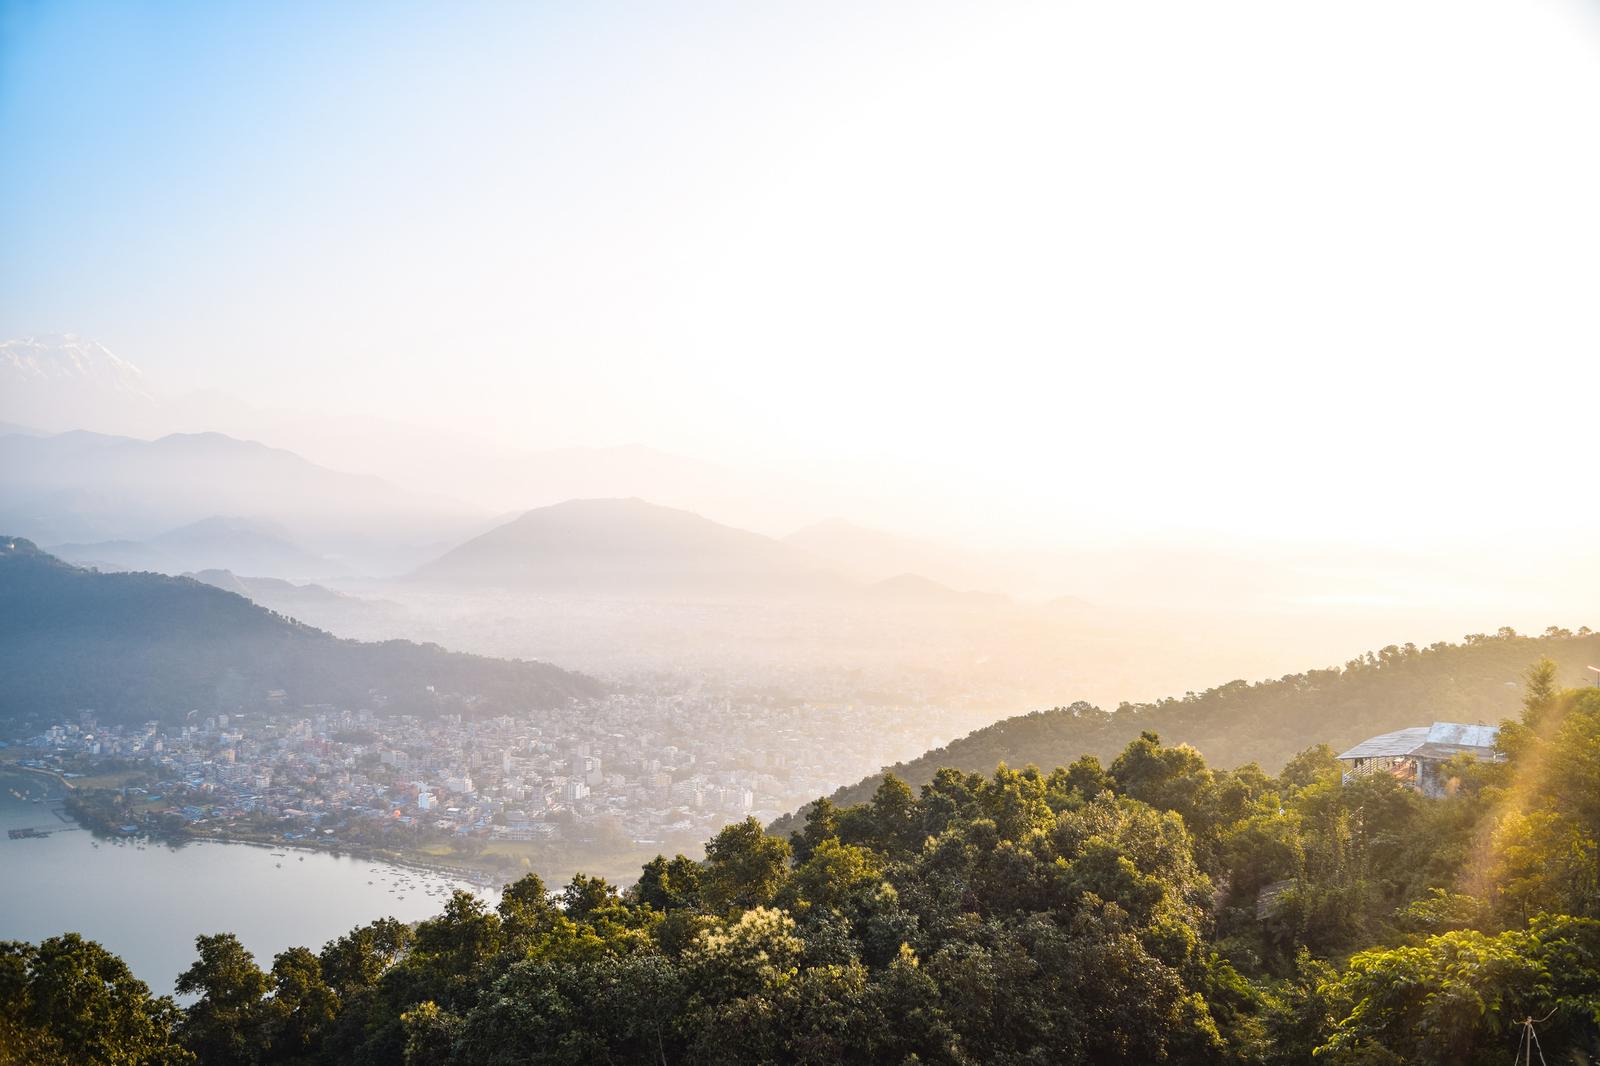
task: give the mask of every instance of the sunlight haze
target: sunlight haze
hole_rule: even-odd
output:
[[[1600,0],[651,0],[0,0],[0,1066],[676,1066],[1489,1066],[1600,1060]]]
[[[373,415],[530,449],[631,443],[828,482],[878,524],[996,542],[1044,522],[1095,535],[1168,530],[1413,544],[1528,526],[1539,495],[1592,525],[1600,510],[1581,457],[1593,448],[1579,418],[1550,418],[1551,405],[1596,386],[1600,146],[1591,133],[1600,86],[1600,35],[1591,3],[1457,3],[832,6],[828,11],[708,4],[675,14],[616,6],[485,5],[461,11],[394,6],[328,16],[320,6],[8,4],[0,65],[0,121],[8,131],[0,318],[7,336],[74,331],[106,344],[170,395],[213,389],[267,409]],[[318,460],[360,469],[330,446]],[[513,509],[514,491],[482,503]]]

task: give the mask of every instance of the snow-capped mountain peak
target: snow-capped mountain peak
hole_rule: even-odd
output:
[[[143,374],[134,364],[123,359],[98,342],[71,333],[14,339],[0,343],[0,380],[12,387],[54,388],[65,387],[88,388],[146,399],[152,398]]]

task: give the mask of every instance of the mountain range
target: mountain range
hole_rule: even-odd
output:
[[[146,428],[160,405],[140,370],[99,343],[71,334],[22,338],[0,342],[0,420],[45,430],[62,430],[88,426],[115,427],[119,432]]]
[[[530,450],[461,432],[357,413],[326,415],[264,408],[217,390],[181,393],[161,389],[135,365],[94,340],[68,334],[0,341],[0,432],[58,433],[76,430],[141,438],[216,432],[293,451],[317,465],[338,470],[360,470],[425,493],[468,500],[479,515],[551,505],[571,498],[639,496],[717,517],[721,521],[774,532],[788,531],[826,511],[832,494],[828,487],[765,471],[745,471],[636,444]],[[56,539],[101,539],[119,533],[64,534]],[[234,507],[213,507],[215,513],[260,513]]]
[[[280,614],[299,618],[299,611],[311,607],[339,606],[347,609],[364,605],[375,607],[392,605],[355,596],[316,583],[298,583],[280,578],[256,576],[240,576],[227,569],[207,569],[181,575],[244,597]]]
[[[353,707],[384,705],[393,713],[431,713],[445,707],[489,711],[547,708],[605,691],[599,681],[545,663],[480,657],[400,640],[371,643],[343,640],[265,609],[234,593],[188,578],[142,573],[102,573],[72,566],[22,538],[0,536],[0,712],[0,719],[52,721],[92,708],[106,721],[182,720],[189,711],[259,710],[277,699],[291,707],[324,703]]]
[[[289,532],[275,523],[260,519],[214,516],[158,535],[146,541],[119,540],[85,544],[62,544],[53,550],[63,558],[74,563],[106,569],[182,573],[193,568],[206,570],[235,568],[251,575],[281,578],[311,578],[338,574],[340,566],[294,543]]]
[[[378,572],[413,565],[475,528],[486,516],[455,501],[409,492],[373,476],[344,473],[316,465],[290,452],[216,433],[179,434],[148,440],[76,431],[43,436],[0,435],[0,523],[41,543],[75,545],[74,554],[109,541],[147,542],[166,537],[143,550],[124,545],[106,551],[167,559],[187,538],[213,539],[229,531],[214,527],[218,516],[235,516],[246,523],[236,534],[256,523],[271,523],[279,537],[338,565],[317,565],[307,573],[326,574],[336,570]],[[174,563],[182,570],[241,564],[212,554],[180,555]],[[177,535],[181,527],[213,522]]]
[[[1010,602],[1004,595],[958,591],[922,575],[903,573],[871,583],[837,572],[829,561],[785,541],[725,525],[691,512],[632,499],[578,499],[531,510],[463,544],[413,572],[411,581],[434,588],[487,589],[567,595],[833,599],[868,603],[961,606],[999,606]]]
[[[1167,535],[1096,537],[1086,528],[1019,527],[981,552],[963,550],[819,515],[877,515],[888,524],[905,521],[900,509],[788,476],[738,469],[633,444],[531,451],[455,430],[421,427],[365,414],[320,415],[268,410],[220,393],[175,395],[98,342],[65,334],[0,343],[0,526],[84,560],[83,547],[128,540],[142,545],[172,530],[221,515],[277,523],[295,545],[333,568],[279,567],[279,576],[381,578],[407,573],[498,523],[494,517],[577,499],[637,497],[771,537],[810,556],[816,566],[869,585],[912,573],[955,589],[1001,590],[1028,602],[1071,593],[1107,610],[1206,612],[1218,607],[1279,616],[1289,628],[1343,618],[1353,633],[1454,633],[1502,620],[1576,619],[1586,609],[1581,590],[1600,574],[1600,556],[1579,529],[1552,532],[1537,560],[1510,565],[1469,538],[1427,549],[1298,542],[1229,542]],[[221,566],[245,573],[254,567],[244,545],[232,556],[119,545],[94,552],[102,561],[182,572]],[[213,460],[190,461],[190,451],[212,452]]]
[[[174,434],[151,441],[73,430],[45,435],[0,434],[0,522],[70,561],[103,568],[178,574],[206,570],[297,580],[386,575],[411,570],[414,583],[437,588],[502,589],[584,595],[797,596],[859,597],[885,603],[993,604],[997,597],[957,592],[914,568],[924,563],[946,573],[963,571],[935,546],[836,522],[781,540],[723,524],[695,513],[634,498],[572,499],[496,521],[451,500],[409,492],[376,477],[334,471],[286,451],[216,433]],[[872,563],[863,566],[859,550],[865,545]]]

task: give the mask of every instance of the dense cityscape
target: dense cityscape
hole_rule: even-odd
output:
[[[951,721],[948,712],[918,714],[903,707],[728,698],[681,692],[627,693],[574,704],[560,711],[474,719],[470,706],[429,719],[386,713],[380,697],[367,709],[308,706],[291,710],[277,691],[278,708],[259,713],[190,715],[181,727],[153,721],[132,727],[100,722],[90,710],[24,741],[22,764],[62,775],[67,782],[86,777],[115,785],[94,812],[116,833],[227,837],[365,847],[498,869],[539,861],[631,864],[639,853],[693,848],[724,825],[753,814],[765,822],[866,772],[950,740],[927,723]],[[80,791],[79,806],[93,806],[92,793]]]

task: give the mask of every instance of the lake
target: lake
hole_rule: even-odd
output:
[[[0,835],[0,939],[36,941],[68,931],[78,932],[120,955],[153,992],[171,994],[176,977],[195,960],[194,938],[201,933],[233,932],[266,970],[277,952],[298,944],[318,950],[326,941],[382,916],[412,921],[438,914],[453,888],[475,889],[467,882],[412,868],[313,851],[210,842],[172,846],[151,841],[100,839],[56,813],[64,787],[42,776],[0,770],[0,830],[36,827],[53,831],[46,838],[13,839]],[[492,900],[498,894],[475,891]]]

